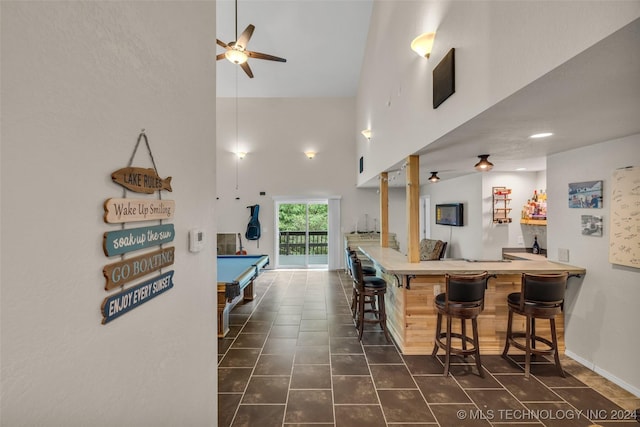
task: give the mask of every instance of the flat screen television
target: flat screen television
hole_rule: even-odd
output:
[[[452,203],[450,204],[437,204],[435,207],[435,224],[454,226],[464,226],[463,213],[463,203]]]

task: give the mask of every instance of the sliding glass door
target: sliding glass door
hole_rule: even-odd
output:
[[[326,268],[328,264],[329,243],[328,234],[328,204],[326,200],[316,201],[307,200],[290,202],[282,201],[276,203],[277,211],[277,242],[276,252],[277,256],[276,267],[285,268]]]

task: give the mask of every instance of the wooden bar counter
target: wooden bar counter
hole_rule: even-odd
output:
[[[434,297],[445,290],[444,274],[471,274],[486,271],[493,276],[489,279],[485,297],[485,307],[478,319],[480,350],[482,354],[501,354],[504,348],[507,323],[507,294],[520,291],[521,276],[523,272],[539,274],[569,272],[570,276],[568,286],[578,285],[587,270],[579,267],[549,261],[542,257],[519,260],[474,261],[458,259],[447,259],[436,261],[424,261],[417,263],[409,263],[406,256],[395,250],[374,245],[361,245],[359,250],[372,261],[379,273],[388,283],[386,297],[387,325],[390,332],[403,354],[414,355],[430,355],[433,348],[437,314],[434,308]],[[564,353],[564,319],[562,315],[556,319],[560,351]],[[544,336],[549,336],[549,321],[538,321],[535,328]],[[514,330],[524,330],[524,318],[516,315],[514,319]],[[454,321],[453,325],[459,332],[460,322]]]

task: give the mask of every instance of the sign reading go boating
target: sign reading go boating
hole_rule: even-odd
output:
[[[103,317],[102,321],[103,325],[130,311],[173,287],[173,270],[163,273],[162,269],[172,265],[174,261],[175,248],[162,246],[174,240],[175,232],[173,224],[163,224],[163,220],[168,220],[174,218],[175,204],[174,200],[162,200],[162,191],[172,192],[171,177],[161,178],[157,170],[144,129],[139,136],[128,166],[114,171],[111,175],[113,182],[123,187],[123,198],[108,198],[104,203],[104,221],[108,224],[121,224],[121,229],[104,232],[103,238],[103,250],[107,257],[120,255],[120,261],[105,265],[102,272],[106,280],[104,287],[106,291],[119,288],[119,292],[104,299],[100,309]],[[133,167],[131,163],[142,139],[144,139],[151,160],[154,168]],[[126,227],[126,223],[152,221],[157,223],[138,227]],[[159,274],[127,288],[124,286],[153,273]],[[149,195],[136,198],[127,198],[127,191]],[[154,250],[128,256],[127,254],[158,246]]]

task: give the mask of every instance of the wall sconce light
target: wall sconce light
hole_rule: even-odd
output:
[[[411,43],[411,49],[419,55],[423,57],[429,58],[431,53],[435,37],[435,32],[431,32],[429,33],[424,33],[416,37]]]
[[[372,132],[371,129],[365,129],[361,131],[362,135],[369,141],[370,141],[372,136]]]
[[[237,156],[240,160],[244,159],[244,157],[245,157],[247,153],[245,152],[236,152]]]
[[[439,181],[441,179],[437,176],[437,172],[431,172],[431,176],[428,179],[430,182],[435,183]]]
[[[316,152],[311,151],[307,151],[306,153],[305,151],[305,156],[306,155],[308,159],[313,159],[315,157],[316,153]]]
[[[488,160],[489,155],[487,154],[477,156],[481,159],[476,165],[475,163],[475,167],[478,171],[485,172],[489,171],[493,168],[493,164],[490,162]]]

